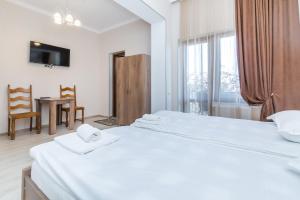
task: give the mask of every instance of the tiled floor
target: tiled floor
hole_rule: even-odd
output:
[[[0,135],[0,200],[21,200],[21,173],[23,168],[30,166],[32,161],[29,155],[29,149],[34,146],[43,143],[50,141],[56,136],[65,134],[71,132],[63,125],[58,127],[57,134],[50,137],[47,133],[48,129],[44,127],[41,134],[38,134],[34,131],[31,133],[28,131],[17,132],[16,139],[15,141],[11,141],[6,135]],[[94,122],[94,121],[102,118],[95,118],[87,119],[85,122],[101,129],[109,128],[105,126]],[[76,122],[76,127],[80,125],[80,122]]]

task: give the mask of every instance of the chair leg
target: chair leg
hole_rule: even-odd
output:
[[[8,133],[7,131],[8,136],[10,136],[11,128],[11,121],[9,117],[8,119]]]
[[[33,118],[31,116],[30,121],[30,133],[32,130],[33,122]]]
[[[68,121],[68,114],[70,113],[66,112],[66,126],[67,128],[69,124]]]
[[[16,135],[15,130],[15,119],[12,119],[12,120],[11,124],[12,122],[11,126],[12,130],[10,134],[11,138],[11,140],[15,140],[15,133]]]
[[[84,124],[84,108],[82,111],[82,124]]]
[[[75,115],[74,120],[76,123],[77,115],[77,110],[75,110]]]
[[[39,116],[37,116],[37,120],[35,121],[37,121],[36,126],[37,134],[40,134],[41,132],[41,117]]]

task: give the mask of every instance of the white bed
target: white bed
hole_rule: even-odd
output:
[[[163,117],[162,123],[158,125],[147,124],[143,123],[134,123],[132,126],[151,130],[158,133],[164,133],[171,134],[196,140],[202,140],[222,144],[226,146],[232,146],[253,151],[256,151],[264,153],[293,158],[296,158],[300,156],[300,144],[290,142],[281,137],[277,130],[275,123],[271,122],[264,122],[216,117],[201,116],[196,114],[167,111],[162,111],[155,114],[162,117]]]
[[[108,130],[109,133],[117,135],[121,137],[120,141],[83,156],[69,152],[54,142],[47,143],[33,148],[30,153],[34,160],[31,177],[38,186],[50,199],[57,200],[79,199],[90,200],[166,200],[170,199],[175,200],[257,200],[298,200],[300,196],[300,175],[290,170],[286,164],[293,158],[283,157],[224,145],[205,140],[195,140],[168,134],[159,134],[159,132],[131,127],[121,127]],[[49,187],[49,185],[56,185],[56,187]]]
[[[52,175],[52,176],[45,172],[45,171],[38,163],[34,161],[31,167],[31,177],[39,188],[50,200],[60,200],[58,199],[65,200],[74,200],[76,199],[72,194],[71,192],[67,191],[64,187],[59,184],[59,181],[53,179],[56,177]]]

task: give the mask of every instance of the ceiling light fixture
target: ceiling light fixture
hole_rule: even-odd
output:
[[[74,17],[70,14],[66,14],[57,12],[53,15],[54,23],[60,25],[65,24],[71,26],[75,26],[80,27],[81,25],[81,21],[78,19],[74,19]]]
[[[67,7],[68,2],[66,0],[66,8],[64,12],[57,12],[53,15],[54,23],[60,25],[66,24],[65,25],[80,27],[81,26],[81,22],[80,20],[73,17],[73,16],[67,8],[68,6]]]

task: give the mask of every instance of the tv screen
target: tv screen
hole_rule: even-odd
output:
[[[30,44],[30,62],[48,65],[60,66],[69,67],[70,65],[70,49],[67,49],[59,47],[49,45],[38,42],[31,41]]]

